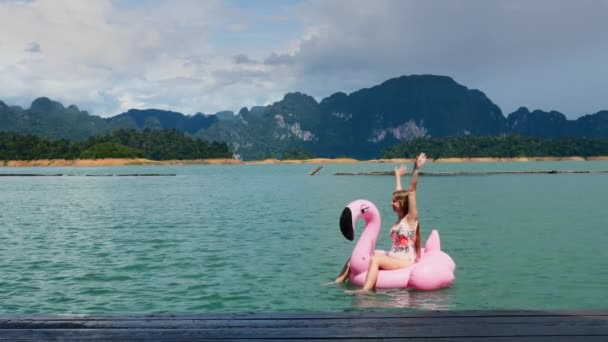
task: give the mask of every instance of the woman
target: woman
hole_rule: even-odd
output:
[[[393,194],[392,205],[393,210],[397,215],[397,220],[389,232],[393,243],[392,248],[388,255],[379,253],[374,254],[370,262],[363,291],[369,291],[374,287],[378,276],[379,269],[393,270],[407,267],[419,260],[421,247],[420,228],[416,203],[416,190],[417,186],[419,169],[426,163],[426,155],[422,152],[416,159],[409,189],[406,191],[402,189],[401,182],[401,177],[408,171],[405,166],[395,169],[396,185],[396,189]],[[348,261],[343,268],[335,283],[342,283],[349,277],[350,265]]]

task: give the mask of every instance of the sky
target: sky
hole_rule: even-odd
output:
[[[468,88],[481,90],[507,115],[522,106],[534,109],[561,111],[570,119],[608,109],[608,0],[493,0],[373,0],[136,0],[0,0],[0,101],[27,108],[35,98],[45,96],[67,105],[74,104],[92,114],[107,117],[132,109],[158,108],[177,111],[187,114],[215,112],[269,104],[282,99],[285,93],[299,91],[315,97],[318,101],[338,91],[351,92],[379,84],[388,79],[404,75],[424,74],[447,75]]]

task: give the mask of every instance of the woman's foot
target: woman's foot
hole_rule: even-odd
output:
[[[346,290],[345,293],[350,294],[367,294],[372,292],[371,290],[359,289],[357,290]]]

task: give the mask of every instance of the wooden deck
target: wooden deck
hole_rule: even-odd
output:
[[[389,313],[367,312],[337,313],[257,314],[173,315],[96,316],[90,315],[29,316],[0,315],[0,341],[186,341],[221,340],[283,340],[304,339],[327,340],[347,340],[447,341],[608,341],[608,310],[589,311],[487,311],[393,312]]]

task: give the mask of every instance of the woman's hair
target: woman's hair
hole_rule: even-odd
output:
[[[393,192],[393,199],[397,200],[400,205],[401,211],[398,215],[399,217],[397,223],[407,215],[409,209],[408,196],[409,192],[405,190],[397,190]],[[420,257],[421,243],[421,236],[420,229],[421,231],[420,225],[418,220],[416,229],[415,238],[415,247],[417,262]]]

